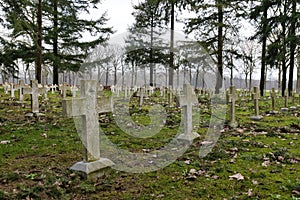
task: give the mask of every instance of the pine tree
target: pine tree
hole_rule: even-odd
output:
[[[194,18],[191,18],[186,21],[186,33],[194,33],[196,36],[196,40],[200,42],[203,47],[208,51],[217,67],[216,76],[217,81],[215,88],[216,93],[219,93],[222,86],[223,79],[224,61],[230,64],[230,55],[232,51],[226,43],[232,43],[232,38],[237,37],[239,25],[239,19],[242,15],[245,4],[243,1],[231,0],[230,1],[220,0],[211,1],[205,0],[200,1],[193,1],[189,2],[186,6],[192,12],[194,12],[198,15]],[[224,55],[229,55],[225,58]]]
[[[167,47],[166,44],[164,44],[162,36],[166,33],[166,26],[164,20],[162,20],[165,15],[163,10],[160,6],[160,2],[156,0],[148,0],[134,6],[134,10],[133,15],[135,18],[135,22],[131,28],[128,29],[130,33],[126,41],[127,62],[135,63],[137,65],[142,65],[149,64],[150,70],[150,85],[154,85],[154,68],[155,63],[163,63],[167,60],[165,51]]]
[[[53,65],[53,83],[58,83],[58,71],[69,70],[75,71],[79,69],[81,64],[92,48],[99,44],[105,42],[113,31],[110,27],[104,27],[107,19],[104,13],[98,20],[90,20],[79,18],[82,13],[89,13],[89,9],[98,7],[100,0],[89,1],[87,0],[53,0],[49,1],[43,0],[41,4],[37,5],[28,0],[22,0],[18,1],[12,0],[2,0],[1,4],[5,17],[2,23],[7,29],[11,30],[10,39],[7,43],[15,43],[9,47],[14,47],[17,54],[17,58],[21,59],[25,62],[31,62],[34,60],[36,63],[37,78],[40,79],[41,68],[39,68],[41,60],[40,54],[31,51],[42,50],[37,47],[41,46],[41,41],[43,38],[44,44],[42,48],[43,54],[43,59],[42,61],[44,65],[48,64]],[[83,41],[83,34],[87,32],[93,36],[92,41]],[[38,9],[43,8],[42,13],[42,21],[37,22],[37,13]],[[25,43],[18,40],[20,38],[25,38],[29,41]],[[26,55],[20,52],[30,49]],[[41,27],[43,35],[39,35],[40,29]]]

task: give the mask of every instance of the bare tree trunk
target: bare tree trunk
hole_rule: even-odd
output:
[[[198,66],[196,71],[195,84],[195,89],[197,89],[199,76],[199,66]]]
[[[106,77],[105,80],[106,78],[105,86],[108,86],[109,76],[109,68],[107,65],[106,72]]]
[[[248,73],[245,73],[245,87],[247,90],[248,86]]]
[[[215,89],[215,93],[218,94],[219,94],[223,84],[223,6],[222,1],[218,0],[216,2],[218,10],[218,25],[219,23],[218,30],[218,40],[217,59],[217,73],[216,75],[217,79]]]
[[[279,73],[278,71],[278,91],[281,91],[281,86],[282,88],[281,82],[282,84],[281,80],[282,74],[281,76],[282,70],[282,69],[280,65],[278,64],[280,63],[276,63]]]
[[[178,67],[177,72],[177,88],[179,88],[180,80],[180,69]]]
[[[173,87],[174,70],[174,38],[175,16],[175,4],[172,0],[171,2],[171,28],[170,43],[170,56],[169,73],[169,86]]]
[[[138,72],[136,64],[134,67],[135,69],[135,75],[134,82],[136,86],[137,84],[137,82]]]
[[[122,89],[123,91],[123,87],[125,83],[124,80],[125,82],[125,73],[124,64],[122,64],[121,72],[122,76]]]
[[[143,71],[144,73],[144,84],[146,87],[147,82],[146,73],[146,68],[145,66]],[[153,68],[152,67],[152,69],[153,69]],[[152,76],[152,78],[153,78],[153,77]],[[153,84],[153,83],[152,82],[152,84]]]
[[[298,59],[297,74],[297,93],[299,93],[300,91],[300,54],[299,52],[298,56],[297,60]]]
[[[134,85],[134,73],[135,75],[134,69],[134,65],[132,62],[132,67],[131,80],[131,87],[135,86]]]
[[[289,76],[288,89],[289,96],[292,96],[293,90],[293,84],[294,80],[293,79],[295,60],[296,42],[292,42],[294,41],[290,42],[290,67]],[[292,37],[295,37],[296,35],[296,6],[297,8],[296,0],[292,0],[292,12],[291,19],[292,17],[290,28],[290,34],[288,34]]]
[[[189,81],[192,86],[192,70],[190,66],[189,75]]]
[[[38,3],[38,20],[37,18],[38,24],[38,30],[37,47],[38,52],[37,54],[36,71],[36,80],[39,82],[37,83],[41,83],[42,73],[41,75],[42,69],[42,33],[43,35],[42,30],[42,0],[39,0]]]
[[[266,21],[263,23],[263,27],[262,44],[262,48],[261,65],[261,69],[260,86],[260,95],[263,96],[264,92],[264,87],[265,79],[264,81],[265,75],[265,67],[266,61],[265,63],[266,54],[267,38],[266,34],[267,26],[266,22],[268,17],[268,8],[265,4],[262,19],[262,21]]]

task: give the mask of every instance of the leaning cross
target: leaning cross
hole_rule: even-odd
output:
[[[184,114],[183,118],[184,122],[184,133],[178,136],[178,139],[186,140],[191,142],[193,140],[196,138],[200,137],[198,133],[192,132],[193,131],[192,118],[192,110],[193,104],[197,104],[198,102],[198,100],[196,96],[193,91],[193,89],[190,85],[186,84],[184,84],[183,89],[183,95],[181,95],[179,99],[180,105],[183,109],[183,114]]]
[[[100,158],[100,149],[99,128],[98,113],[111,112],[112,110],[112,97],[105,97],[97,98],[97,81],[93,80],[82,80],[81,83],[80,94],[80,98],[74,98],[70,100],[63,100],[63,115],[70,117],[81,116],[81,120],[82,126],[81,135],[82,141],[84,145],[84,160],[75,164],[70,168],[73,170],[83,172],[87,177],[94,176],[90,174],[96,174],[96,176],[100,176],[99,172],[105,168],[113,165],[113,162],[106,158]]]
[[[38,81],[36,80],[31,80],[31,88],[23,88],[23,94],[30,94],[31,96],[31,107],[32,113],[39,113],[39,103],[38,99],[40,94],[44,93],[45,88],[39,88],[38,85]]]

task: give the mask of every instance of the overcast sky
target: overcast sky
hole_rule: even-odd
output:
[[[98,12],[99,15],[103,13],[105,11],[107,11],[107,17],[109,18],[108,25],[113,27],[114,30],[117,31],[114,35],[122,33],[126,31],[129,25],[130,25],[134,22],[134,18],[131,14],[133,11],[132,5],[134,2],[134,4],[138,2],[138,0],[103,0],[102,4],[99,7],[99,11],[95,11],[94,12],[97,16],[97,12]]]

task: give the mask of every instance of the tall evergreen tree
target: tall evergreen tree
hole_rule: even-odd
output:
[[[43,63],[53,65],[53,82],[57,84],[58,82],[58,72],[66,69],[75,71],[79,69],[80,65],[88,54],[90,49],[106,41],[112,32],[111,27],[104,27],[107,19],[104,13],[98,20],[84,19],[79,16],[85,13],[88,14],[90,9],[95,8],[101,3],[100,0],[89,1],[87,0],[53,0],[49,1],[43,0],[42,3],[43,22],[42,36],[38,36],[40,26],[37,25],[37,5],[28,0],[13,1],[9,0],[2,0],[2,6],[5,16],[5,20],[2,24],[7,28],[12,31],[11,38],[28,38],[29,42],[25,45],[21,42],[17,42],[21,44],[15,46],[19,52],[25,50],[25,46],[28,49],[39,49],[38,46],[41,46],[41,39],[43,38],[45,44],[42,49],[43,53]],[[41,58],[31,52],[28,52],[27,57],[18,53],[20,59],[27,61],[34,59],[39,64]],[[83,35],[88,32],[93,38],[89,41],[83,41]],[[40,70],[42,69],[37,68],[37,76],[40,76]],[[53,48],[48,48],[50,44]]]
[[[134,10],[133,15],[135,18],[135,22],[129,30],[130,34],[126,41],[127,45],[127,59],[135,59],[137,64],[144,64],[148,63],[150,68],[150,85],[154,85],[154,71],[155,63],[162,63],[166,59],[163,52],[165,48],[166,44],[165,45],[162,39],[162,35],[166,33],[166,22],[165,18],[166,14],[164,9],[161,9],[161,2],[157,0],[147,0],[145,1],[133,6]],[[131,58],[129,56],[130,54]]]
[[[232,38],[237,36],[239,25],[239,17],[242,16],[243,10],[245,5],[243,1],[233,0],[228,1],[222,0],[208,1],[210,0],[203,0],[199,1],[190,1],[188,5],[189,10],[196,13],[197,16],[193,18],[189,18],[186,22],[186,33],[194,33],[196,37],[196,40],[200,42],[204,48],[208,51],[211,56],[217,67],[216,76],[217,80],[215,88],[216,93],[220,93],[219,92],[222,86],[223,79],[224,61],[230,62],[230,54],[233,52],[226,45]],[[228,55],[229,57],[224,57],[224,55]],[[228,54],[224,54],[224,52],[228,52]]]

